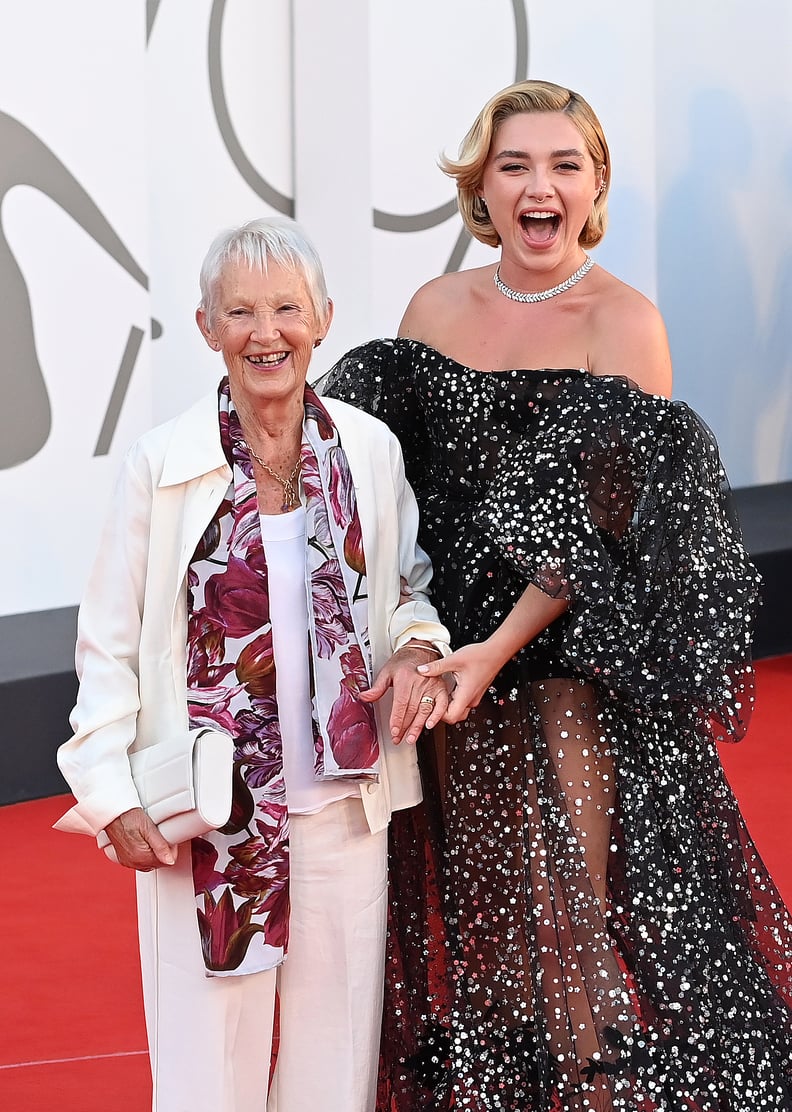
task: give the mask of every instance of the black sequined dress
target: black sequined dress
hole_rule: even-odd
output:
[[[445,747],[422,746],[425,805],[393,817],[391,905],[379,1112],[614,1110],[621,1112],[789,1112],[792,1108],[792,922],[752,843],[719,763],[714,741],[742,737],[751,708],[750,628],[758,581],[729,512],[725,478],[711,433],[685,405],[647,396],[623,378],[596,378],[584,371],[472,371],[415,340],[373,341],[343,357],[321,388],[379,416],[398,434],[421,511],[421,542],[435,565],[434,600],[457,646],[486,638],[503,620],[528,584],[569,602],[566,613],[509,662],[467,721],[446,731]]]

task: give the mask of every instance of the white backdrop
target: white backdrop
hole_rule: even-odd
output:
[[[754,0],[749,18],[738,0],[566,0],[563,20],[549,0],[344,0],[344,13],[318,0],[147,0],[0,0],[0,386],[0,503],[11,529],[1,552],[0,615],[76,604],[120,457],[137,433],[183,408],[215,381],[222,368],[200,339],[193,321],[200,258],[220,227],[276,211],[296,214],[320,247],[336,307],[334,327],[315,364],[317,374],[353,343],[394,331],[413,289],[443,270],[491,261],[491,250],[462,240],[451,188],[435,163],[441,150],[454,151],[479,107],[493,91],[526,74],[569,84],[589,98],[604,124],[613,155],[610,229],[596,259],[661,303],[668,324],[676,370],[676,395],[690,401],[714,427],[736,486],[792,479],[792,78],[792,7],[787,0]]]

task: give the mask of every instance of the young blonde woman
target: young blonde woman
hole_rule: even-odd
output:
[[[500,250],[497,263],[437,278],[415,293],[396,340],[371,342],[344,357],[323,388],[379,415],[398,434],[421,511],[421,542],[435,565],[434,601],[458,651],[418,670],[453,677],[444,755],[425,760],[426,810],[393,832],[391,934],[381,1096],[388,1111],[423,1109],[718,1112],[792,1109],[791,920],[756,853],[718,762],[713,736],[740,737],[752,703],[748,647],[757,580],[729,515],[716,444],[689,408],[670,401],[671,366],[663,321],[653,304],[593,262],[587,253],[603,236],[612,166],[601,125],[578,94],[550,83],[529,81],[502,90],[483,108],[447,171],[457,182],[461,214],[472,235]]]

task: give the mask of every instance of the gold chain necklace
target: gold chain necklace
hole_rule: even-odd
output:
[[[299,499],[295,484],[301,465],[301,458],[298,458],[297,463],[288,477],[282,477],[261,458],[243,438],[241,442],[258,464],[282,486],[284,491],[284,497],[280,512],[289,512],[297,506]]]

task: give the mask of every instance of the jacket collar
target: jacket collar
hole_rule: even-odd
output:
[[[217,388],[197,402],[173,421],[171,437],[158,486],[163,487],[180,484],[214,471],[221,471],[226,483],[232,479],[232,471],[226,459],[220,439]]]

